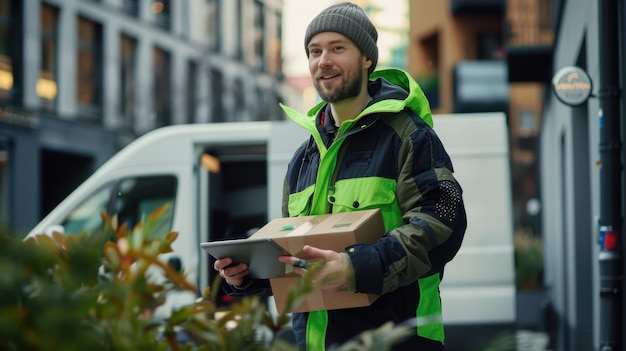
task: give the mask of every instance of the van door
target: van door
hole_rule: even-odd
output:
[[[254,142],[225,142],[203,146],[199,153],[199,212],[200,242],[248,237],[270,220],[281,217],[282,195],[283,183],[288,163],[298,146],[307,139],[307,131],[291,122],[272,122],[265,139]],[[204,252],[200,252],[200,273],[199,286],[204,287],[212,284],[217,275],[213,268],[214,259]],[[219,292],[218,305],[226,306],[233,302],[233,297],[225,296]]]
[[[264,142],[250,145],[208,145],[202,151],[199,162],[200,226],[200,242],[244,238],[248,237],[267,222],[268,213],[267,202],[268,193],[267,146]],[[211,286],[218,273],[213,270],[214,259],[204,252],[200,252],[201,270],[201,286]],[[227,306],[232,303],[233,298],[222,294],[220,289],[217,302],[220,307]]]

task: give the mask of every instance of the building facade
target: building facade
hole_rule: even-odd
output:
[[[553,38],[550,0],[445,0],[436,2],[419,0],[410,2],[410,32],[408,70],[429,97],[434,114],[489,112],[503,112],[507,114],[511,175],[512,210],[516,246],[540,242],[542,237],[540,203],[538,140],[542,115],[542,103],[550,79],[549,72],[537,79],[537,67],[549,66]],[[517,319],[515,325],[508,326],[510,332],[520,329],[540,329],[543,323],[540,302],[543,294],[540,267],[527,272],[516,253],[517,282]],[[523,73],[512,59],[516,58],[529,65],[528,55],[537,60]],[[450,340],[449,345],[462,350],[474,335],[464,340]],[[484,325],[475,334],[484,334],[496,326]],[[503,228],[503,234],[509,232],[511,228]],[[539,248],[536,253],[540,257],[541,253]]]
[[[623,350],[626,344],[624,321],[625,313],[623,273],[613,276],[606,271],[601,272],[600,255],[601,228],[609,225],[618,238],[621,261],[617,262],[619,270],[624,273],[624,193],[624,139],[626,123],[623,86],[626,76],[626,62],[623,57],[626,46],[626,13],[623,1],[560,0],[552,2],[555,10],[553,58],[549,66],[553,75],[564,67],[575,66],[586,72],[592,83],[591,97],[579,105],[571,106],[560,101],[552,88],[548,92],[542,108],[542,120],[540,140],[540,181],[542,192],[545,272],[544,282],[549,310],[549,325],[553,350]],[[616,278],[617,290],[608,289],[601,293],[600,281]],[[621,341],[621,347],[606,348],[611,330]],[[622,140],[603,140],[601,136],[604,132],[613,133]],[[601,301],[617,297],[617,304],[608,307]],[[608,152],[615,153],[617,161],[602,156]],[[615,105],[609,110],[603,100]],[[606,76],[616,84],[610,86]],[[620,320],[612,320],[614,315]]]
[[[278,107],[284,92],[281,51],[282,19],[282,0],[185,0],[0,0],[0,223],[11,225],[17,233],[25,233],[77,185],[117,151],[137,137],[155,128],[172,124],[283,119]]]
[[[507,52],[513,41],[525,36],[519,32],[518,24],[523,28],[528,28],[527,14],[533,14],[537,18],[539,10],[535,7],[519,8],[514,1],[494,0],[486,1],[464,0],[447,0],[434,3],[427,1],[410,1],[411,20],[408,70],[419,83],[429,99],[434,113],[463,113],[501,111],[507,114],[510,131],[510,146],[516,230],[538,234],[538,216],[527,212],[527,203],[538,199],[536,145],[541,117],[540,113],[544,84],[514,77],[507,64]],[[543,0],[533,0],[526,3],[539,3]],[[548,46],[553,39],[548,35]]]
[[[444,113],[468,111],[481,94],[458,96],[459,87],[464,85],[459,69],[467,61],[491,61],[480,52],[500,52],[480,49],[493,47],[494,38],[500,33],[501,60],[505,67],[505,81],[508,86],[507,110],[510,130],[512,181],[518,230],[530,231],[541,238],[543,265],[541,276],[542,300],[535,326],[550,335],[548,349],[562,351],[624,349],[626,310],[624,272],[625,205],[624,142],[626,124],[623,85],[626,80],[626,61],[623,57],[626,46],[626,8],[623,1],[551,0],[450,0],[437,2],[411,1],[411,36],[409,70],[422,85],[433,102],[435,112]],[[578,67],[589,76],[592,88],[590,97],[580,104],[568,105],[558,98],[552,83],[559,69],[572,66]],[[490,93],[489,105],[498,100],[491,87],[480,86],[490,80],[487,69],[466,77],[476,90]],[[618,242],[615,248],[607,247],[608,234]],[[490,8],[497,13],[501,5],[502,12],[489,19]],[[606,257],[618,257],[607,265]],[[532,219],[532,213],[540,214]]]

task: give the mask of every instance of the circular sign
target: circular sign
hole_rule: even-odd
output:
[[[591,80],[585,71],[580,68],[573,66],[569,66],[561,69],[554,75],[552,82],[553,89],[557,97],[564,103],[571,106],[577,106],[585,103],[591,94],[592,86]]]

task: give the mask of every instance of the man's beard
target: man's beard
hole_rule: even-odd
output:
[[[318,80],[314,80],[314,85],[321,99],[326,102],[331,103],[335,103],[340,102],[347,99],[356,97],[361,93],[362,85],[362,75],[360,74],[362,70],[362,65],[359,61],[357,72],[360,73],[353,76],[349,75],[341,76],[347,78],[344,84],[340,86],[332,92],[328,93],[321,86],[323,83]]]

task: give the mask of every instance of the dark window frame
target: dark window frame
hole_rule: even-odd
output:
[[[137,70],[137,47],[138,43],[137,39],[122,33],[120,37],[120,86],[119,92],[120,96],[119,111],[120,116],[123,120],[122,122],[125,128],[133,129],[136,116],[135,111],[136,106]]]
[[[266,41],[265,37],[266,33],[266,23],[264,14],[265,8],[263,2],[259,0],[254,0],[254,25],[253,29],[254,41],[254,57],[255,67],[260,69],[265,70],[267,66],[267,62]]]
[[[0,100],[12,100],[17,98],[20,94],[21,81],[19,72],[21,59],[22,41],[21,21],[22,17],[21,10],[21,2],[12,0],[0,0]]]
[[[222,24],[220,12],[221,10],[221,0],[207,0],[207,6],[208,10],[207,15],[207,27],[206,31],[209,38],[208,41],[209,48],[212,52],[219,53],[222,49]]]
[[[41,63],[37,85],[35,88],[40,100],[40,105],[44,110],[53,111],[56,109],[58,94],[58,63],[59,59],[58,55],[59,8],[46,3],[42,3],[40,12],[41,58]]]
[[[221,71],[213,68],[210,72],[209,89],[210,113],[209,120],[212,122],[222,122],[226,121],[225,114],[223,99],[223,89],[224,77]]]
[[[154,127],[156,128],[172,124],[172,57],[171,53],[163,48],[155,46],[153,49],[153,76],[154,78],[152,90],[152,103],[155,123]]]
[[[76,87],[76,99],[78,106],[78,113],[81,118],[94,121],[101,121],[103,117],[103,28],[102,24],[80,14],[77,18],[77,34],[76,38],[77,42]]]
[[[170,0],[152,0],[152,4],[151,8],[154,18],[154,22],[156,26],[167,31],[171,30],[172,14],[172,8]]]
[[[187,64],[187,76],[186,107],[187,105],[186,123],[194,123],[197,109],[197,103],[196,99],[197,89],[197,82],[198,66],[199,66],[197,62],[193,60],[189,60]]]

